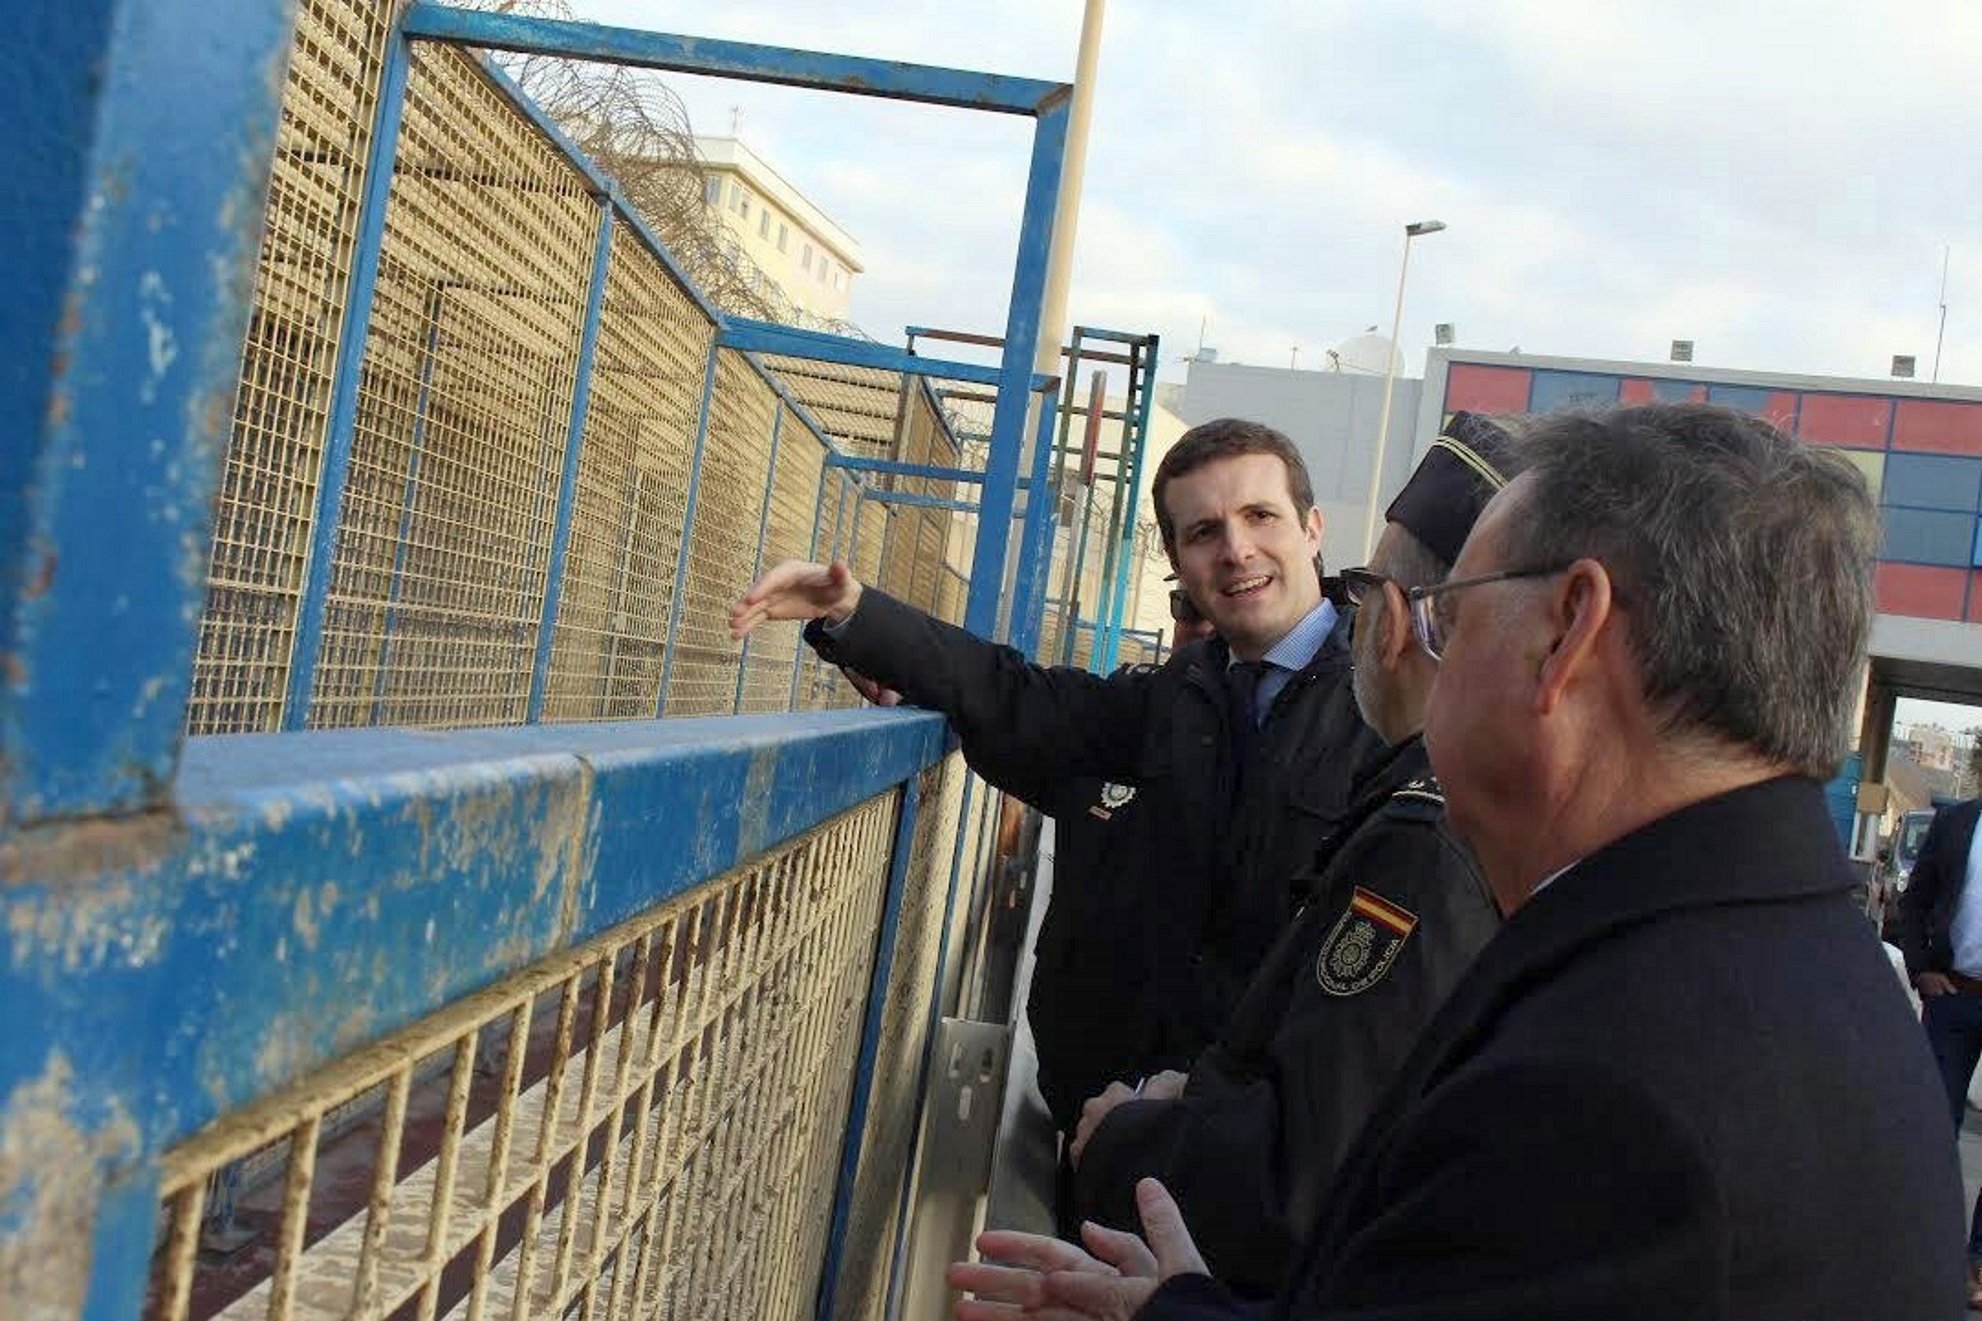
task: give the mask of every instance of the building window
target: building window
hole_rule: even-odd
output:
[[[781,221],[778,228],[777,249],[781,253],[786,251],[789,233],[789,226]]]
[[[822,285],[827,284],[828,270],[831,263],[827,260],[822,258],[817,267],[816,272],[816,279]]]
[[[750,215],[751,208],[750,195],[746,192],[741,192],[737,204],[737,213],[741,219],[747,221]]]
[[[758,232],[760,238],[768,238],[771,219],[771,215],[768,208],[760,209],[760,218]]]
[[[832,287],[836,292],[842,290],[843,286],[843,272],[836,269],[833,273],[832,283]]]
[[[813,263],[813,248],[808,244],[803,247],[801,263],[802,270],[809,273],[812,269]]]
[[[723,181],[717,177],[710,177],[705,180],[705,203],[712,208],[720,205],[723,186]]]

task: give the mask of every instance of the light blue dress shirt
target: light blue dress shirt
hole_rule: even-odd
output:
[[[1255,690],[1253,715],[1256,726],[1261,723],[1277,697],[1294,675],[1309,665],[1327,641],[1336,626],[1338,615],[1332,603],[1324,599],[1261,658],[1265,666]]]

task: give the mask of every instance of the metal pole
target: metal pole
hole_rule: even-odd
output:
[[[1052,374],[1056,368],[1077,222],[1086,146],[1105,0],[1086,0],[1075,77],[1069,102],[1039,111],[1007,328],[992,443],[964,626],[988,638],[996,631],[1000,593],[1004,582],[1011,507],[1016,503],[1016,474],[1024,465],[1026,438],[1034,434],[1034,408],[1040,405],[1029,389],[1031,373]],[[1050,226],[1035,209],[1050,195],[1054,200]],[[1032,371],[1021,375],[1020,364],[1028,344],[1032,349]],[[1009,445],[1009,462],[999,452]]]
[[[1411,243],[1415,237],[1444,230],[1445,226],[1441,221],[1427,220],[1406,224],[1405,240],[1382,396],[1378,434],[1373,461],[1365,523],[1365,558],[1373,553],[1377,534],[1383,466],[1399,350],[1401,320]]]
[[[719,352],[717,338],[720,328],[714,327],[710,338],[695,441],[693,446],[681,537],[674,577],[667,629],[663,640],[664,657],[655,713],[657,719],[665,716],[667,699],[679,642],[679,628],[684,609],[701,475],[712,410],[712,400],[718,374]]]
[[[1364,535],[1364,557],[1366,561],[1373,554],[1376,541],[1380,492],[1399,347],[1402,311],[1411,245],[1414,236],[1407,230],[1399,278],[1381,400],[1378,434],[1374,452],[1367,502]]]
[[[614,226],[614,209],[610,198],[601,197],[600,216],[568,424],[552,537],[551,554],[540,618],[526,712],[526,723],[540,723],[543,714],[558,606],[560,602],[576,498],[576,488]]]
[[[1947,315],[1947,287],[1950,247],[1944,244],[1944,256],[1939,305],[1939,325],[1937,332],[1935,354],[1931,381],[1937,384]]]
[[[782,425],[785,408],[780,401],[774,411],[764,496],[761,508],[755,558],[751,578],[754,583],[763,573],[765,543],[767,539],[769,518],[774,500]],[[751,638],[745,637],[739,654],[738,671],[733,709],[740,714],[743,709],[748,662],[751,646]]]
[[[381,82],[378,116],[368,160],[351,273],[342,323],[311,529],[311,540],[302,587],[284,702],[282,728],[293,731],[305,728],[326,622],[330,581],[338,544],[343,500],[355,438],[360,379],[379,267],[410,64],[408,40],[397,33],[389,39]]]
[[[1159,352],[1159,338],[1152,334],[1135,351],[1141,358],[1138,377],[1136,364],[1131,366],[1132,378],[1140,381],[1135,414],[1135,434],[1130,446],[1128,490],[1128,514],[1120,530],[1119,552],[1114,567],[1108,615],[1111,627],[1100,649],[1099,672],[1110,673],[1115,666],[1122,620],[1126,607],[1130,572],[1135,572],[1133,551],[1136,532],[1135,512],[1139,506],[1142,470],[1145,458]]]
[[[1028,492],[1029,498],[1021,541],[1020,556],[1010,616],[1010,645],[1022,653],[1032,655],[1039,639],[1054,535],[1054,522],[1049,471],[1052,448],[1053,411],[1043,406],[1038,418]]]
[[[1068,575],[1061,595],[1067,624],[1062,632],[1059,663],[1071,666],[1076,651],[1080,606],[1085,594],[1086,551],[1091,527],[1093,495],[1096,487],[1096,461],[1102,412],[1105,407],[1106,374],[1097,370],[1091,375],[1088,409],[1083,436],[1083,457],[1076,486],[1080,500],[1078,526],[1069,557]],[[1090,650],[1090,664],[1099,656],[1097,647]],[[1118,481],[1121,467],[1118,460],[1116,467]],[[1097,609],[1095,616],[1098,622],[1101,613]]]
[[[859,1163],[874,1091],[876,1063],[889,992],[893,990],[892,973],[920,803],[921,776],[916,773],[903,782],[880,927],[876,942],[867,1000],[842,1143],[838,1177],[831,1212],[815,1310],[816,1321],[831,1321],[838,1289]]]
[[[1044,213],[1048,200],[1057,196],[1067,132],[1067,108],[1064,101],[1042,110],[1036,122],[1025,209],[1023,214],[982,501],[982,508],[971,570],[971,589],[964,620],[966,629],[987,638],[995,636],[1003,591],[1009,538],[1032,404],[1032,357],[1042,339],[1040,312],[1050,256],[1050,218]]]
[[[816,562],[820,557],[819,547],[825,489],[827,481],[833,470],[830,466],[822,466],[815,493],[815,505],[810,538],[808,545],[808,558]],[[793,710],[800,709],[799,692],[803,662],[810,648],[801,640],[795,649],[792,665],[791,683],[788,707]]]

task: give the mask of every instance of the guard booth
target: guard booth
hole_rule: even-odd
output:
[[[965,1002],[966,962],[989,902],[992,794],[968,775],[935,715],[864,709],[785,624],[729,644],[723,612],[763,566],[788,556],[837,557],[934,612],[1040,652],[1048,587],[1081,538],[1054,537],[1079,357],[1058,377],[1034,372],[1045,270],[1067,126],[1065,84],[373,0],[82,0],[45,15],[13,48],[15,242],[0,445],[0,1004],[0,1296],[22,1317],[885,1316],[897,1309],[932,1078],[967,1068],[931,1049]],[[547,53],[1019,115],[1034,125],[1008,319],[991,355],[945,357],[733,318],[705,298],[618,190],[501,71],[493,51]],[[1155,363],[1154,337],[1085,330],[1092,351],[1124,355],[1132,384],[1118,463],[1137,461]],[[1074,595],[1060,634],[1106,660],[1123,639],[1119,581]],[[984,434],[969,437],[952,397],[983,395]]]

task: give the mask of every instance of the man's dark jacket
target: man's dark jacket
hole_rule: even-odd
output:
[[[946,714],[972,766],[991,783],[1043,809],[1054,787],[1075,776],[1133,785],[1164,807],[1148,815],[1141,850],[1152,860],[1145,899],[1172,926],[1182,947],[1197,951],[1177,974],[1191,995],[1165,1009],[1179,1020],[1164,1027],[1169,1039],[1208,1044],[1295,910],[1299,880],[1346,805],[1355,769],[1381,743],[1361,720],[1350,686],[1346,618],[1306,668],[1292,676],[1261,726],[1239,783],[1223,676],[1229,653],[1220,639],[1190,645],[1159,670],[1102,676],[1074,668],[1036,666],[1010,648],[987,642],[868,587],[836,639],[811,626],[805,636],[827,661],[855,668],[899,691],[908,702]]]
[[[1916,978],[1928,972],[1946,973],[1952,970],[1951,926],[1966,882],[1967,863],[1978,820],[1982,815],[1982,797],[1947,806],[1935,814],[1915,861],[1906,889],[1899,901],[1898,942],[1904,954],[1910,976]]]
[[[1599,850],[1531,899],[1508,920],[1446,1002],[1349,1155],[1273,1316],[1407,1321],[1954,1321],[1963,1314],[1963,1200],[1943,1094],[1921,1032],[1861,910],[1818,784],[1788,777],[1719,796],[1665,817]],[[1209,1276],[1170,1280],[1139,1316],[1171,1318],[1246,1314]]]
[[[1191,1065],[1189,1086],[1178,1101],[1131,1102],[1114,1109],[1089,1139],[1076,1175],[1084,1215],[1133,1228],[1134,1185],[1141,1176],[1158,1176],[1177,1199],[1212,1274],[1251,1293],[1271,1294],[1284,1279],[1294,1250],[1314,1222],[1335,1167],[1440,1004],[1499,925],[1499,913],[1471,859],[1443,825],[1443,803],[1420,738],[1397,745],[1367,767],[1325,868],[1309,881],[1310,899],[1248,989],[1219,1040]],[[1401,938],[1369,913],[1368,895],[1410,923]]]

